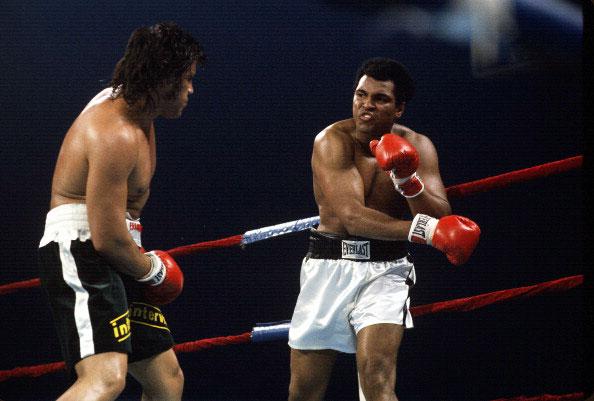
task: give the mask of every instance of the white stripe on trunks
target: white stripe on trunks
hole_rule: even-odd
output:
[[[78,272],[76,264],[70,248],[71,240],[59,241],[61,265],[62,263],[62,273],[64,280],[75,293],[75,305],[74,309],[75,321],[79,338],[80,354],[81,359],[87,356],[95,354],[95,349],[93,339],[93,333],[92,326],[88,304],[89,295],[87,291],[83,286],[78,276]]]

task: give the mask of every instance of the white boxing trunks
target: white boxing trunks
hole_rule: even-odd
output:
[[[415,281],[414,266],[406,252],[406,244],[402,242],[382,241],[360,238],[346,238],[311,230],[309,251],[302,264],[300,282],[301,288],[292,319],[289,332],[289,344],[292,348],[308,350],[331,349],[347,353],[356,353],[356,334],[365,327],[375,324],[386,323],[403,325],[407,328],[413,327],[412,317],[409,311],[409,292]]]

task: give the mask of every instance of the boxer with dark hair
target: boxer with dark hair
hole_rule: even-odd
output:
[[[143,390],[142,400],[181,400],[184,378],[173,348],[173,339],[160,306],[174,300],[183,289],[183,273],[171,256],[162,251],[143,252],[139,217],[149,195],[150,184],[155,168],[156,154],[154,120],[158,117],[175,118],[180,116],[194,90],[192,79],[205,59],[199,43],[174,23],[160,23],[148,28],[139,28],[132,33],[123,58],[117,63],[110,88],[103,90],[90,101],[66,133],[57,160],[53,177],[49,212],[38,251],[42,285],[48,297],[68,371],[76,370],[77,379],[59,400],[114,400],[124,390],[127,372],[139,381]]]
[[[302,264],[299,294],[289,330],[289,344],[291,348],[291,379],[289,389],[289,401],[323,400],[337,352],[355,353],[362,391],[367,401],[396,401],[396,358],[405,327],[413,327],[409,308],[409,289],[415,284],[415,269],[407,249],[407,241],[431,245],[444,253],[452,264],[458,265],[467,261],[478,242],[480,229],[472,220],[452,214],[439,171],[437,152],[429,138],[396,123],[414,94],[413,82],[407,70],[398,62],[384,58],[368,59],[357,72],[352,107],[352,118],[334,123],[318,134],[314,142],[312,158],[314,196],[319,209],[320,225],[310,233],[309,250]],[[412,221],[404,218],[408,212],[413,216]]]

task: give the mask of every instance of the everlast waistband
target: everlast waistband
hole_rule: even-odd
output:
[[[403,241],[386,241],[371,239],[360,237],[346,237],[334,234],[323,233],[311,228],[310,233],[307,257],[314,259],[342,259],[365,262],[368,261],[393,261],[408,256],[407,242]]]

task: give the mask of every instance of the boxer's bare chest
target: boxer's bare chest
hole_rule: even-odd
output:
[[[364,185],[365,203],[367,207],[383,212],[395,218],[401,218],[405,213],[408,207],[405,201],[397,192],[388,174],[379,168],[375,159],[372,155],[366,153],[359,148],[357,148],[354,155],[355,161],[355,165],[358,170]]]

